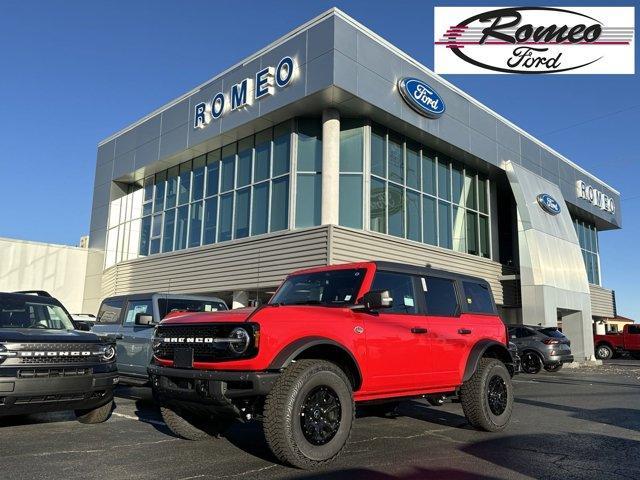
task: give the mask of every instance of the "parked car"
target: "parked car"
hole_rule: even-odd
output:
[[[152,357],[152,347],[151,342],[155,326],[165,317],[172,312],[212,312],[229,309],[224,301],[216,297],[166,294],[162,293],[148,293],[117,296],[104,299],[101,305],[92,331],[116,343],[118,355],[117,365],[119,374],[122,382],[135,385],[144,385],[148,383],[147,369]]]
[[[594,335],[595,354],[597,359],[610,359],[617,355],[628,353],[634,358],[640,360],[640,325],[634,324],[629,324],[624,326],[623,331],[619,333],[611,333],[604,335]]]
[[[556,372],[560,370],[564,363],[569,363],[573,361],[573,356],[571,352],[569,339],[556,327],[548,327],[525,325],[509,325],[508,328],[511,342],[516,344],[521,364],[521,372],[532,374],[538,374],[543,368],[549,372]]]
[[[469,423],[480,430],[497,431],[506,428],[512,412],[514,360],[508,350],[506,329],[497,313],[489,284],[483,280],[428,268],[383,262],[364,262],[302,270],[288,276],[268,304],[259,308],[207,313],[169,315],[157,328],[154,340],[154,363],[149,369],[153,388],[165,422],[176,435],[196,441],[221,432],[235,419],[261,419],[269,448],[281,461],[304,469],[329,463],[341,452],[351,433],[355,404],[394,402],[401,398],[457,394]]]
[[[70,316],[62,304],[44,291],[40,294],[0,293],[0,416],[24,414],[48,411],[73,410],[78,420],[84,423],[96,423],[106,421],[111,414],[113,402],[113,389],[118,380],[115,363],[116,351],[114,345],[104,341],[94,334],[75,330]]]

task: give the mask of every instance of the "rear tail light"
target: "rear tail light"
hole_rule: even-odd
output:
[[[543,340],[543,343],[547,345],[553,345],[562,343],[559,340],[551,338],[546,338],[548,339]]]

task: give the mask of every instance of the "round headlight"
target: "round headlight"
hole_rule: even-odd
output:
[[[251,339],[248,332],[243,328],[236,328],[230,333],[229,338],[230,339],[229,346],[230,350],[236,354],[241,354],[245,352],[249,346]]]
[[[104,347],[102,354],[102,360],[105,361],[112,361],[116,356],[116,349],[111,345]]]

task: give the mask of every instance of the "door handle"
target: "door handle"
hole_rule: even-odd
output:
[[[107,334],[106,337],[108,339],[119,340],[124,338],[123,334],[119,333],[117,334]]]
[[[458,330],[458,334],[465,335],[471,334],[473,330],[461,328],[459,329]]]
[[[428,333],[428,330],[426,328],[418,327],[414,327],[412,328],[411,329],[411,333],[418,334],[424,334]]]

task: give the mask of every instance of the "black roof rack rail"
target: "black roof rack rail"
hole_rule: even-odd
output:
[[[47,291],[41,290],[25,290],[21,291],[17,291],[13,293],[30,295],[34,295],[39,296],[53,298],[51,294],[50,295]]]

